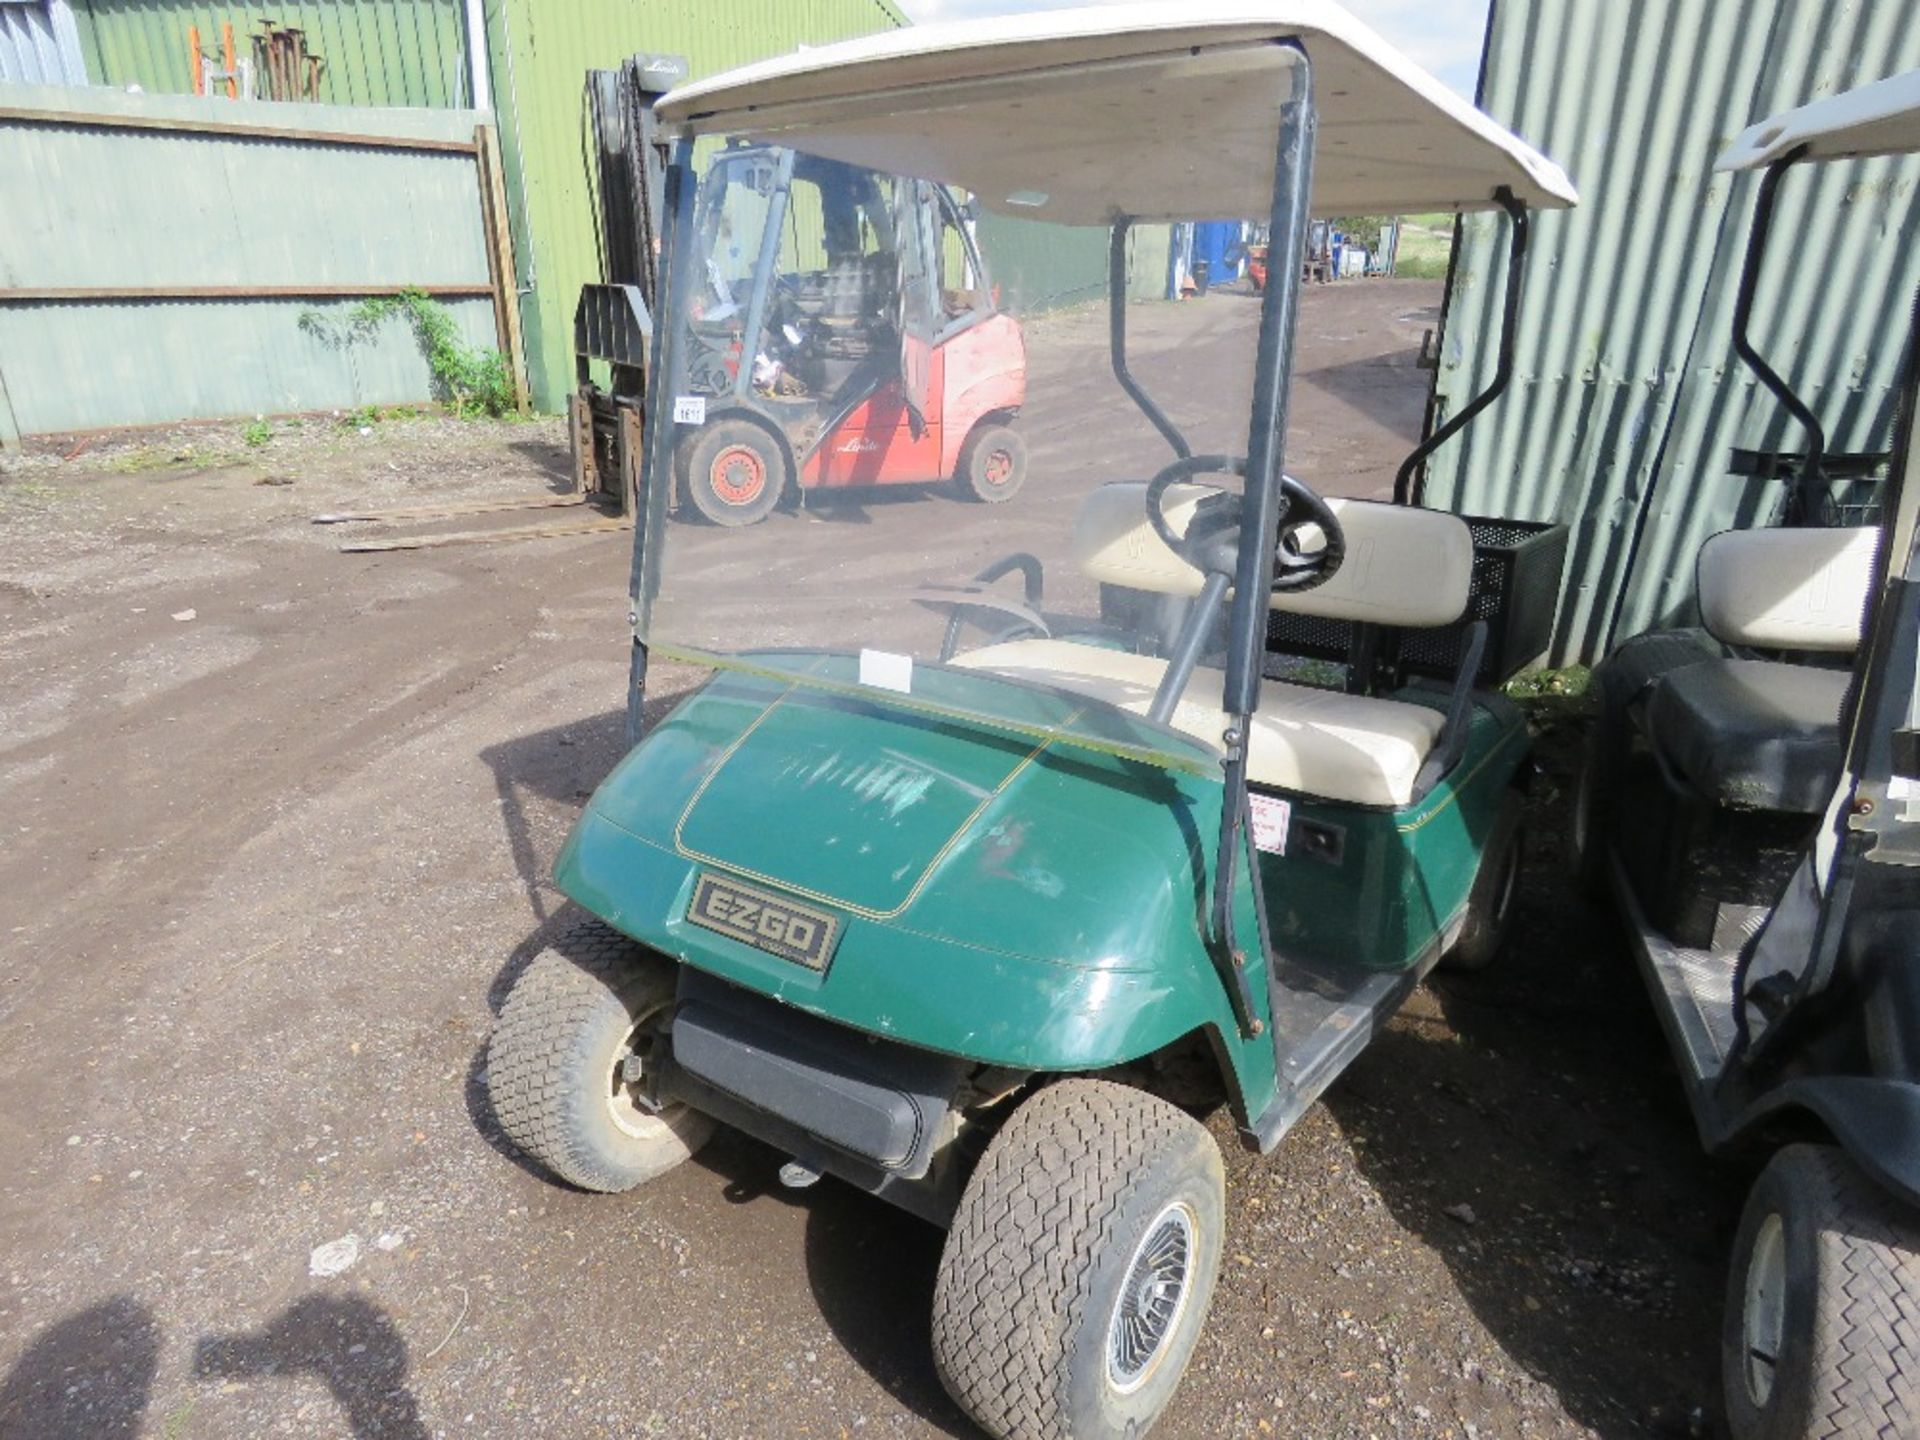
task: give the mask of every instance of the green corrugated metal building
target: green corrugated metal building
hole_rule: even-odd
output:
[[[639,50],[683,55],[696,77],[790,50],[907,24],[891,0],[518,0],[483,0],[492,94],[505,159],[530,385],[539,408],[559,409],[573,385],[571,323],[579,287],[599,277],[586,169],[582,88],[588,68],[613,68]],[[222,21],[232,24],[241,54],[262,19],[305,29],[310,48],[326,60],[320,99],[341,104],[443,107],[470,103],[464,0],[293,0],[225,5],[207,0],[73,0],[91,81],[166,94],[192,91],[188,28],[197,25],[204,50],[217,51]]]
[[[1749,122],[1920,65],[1920,5],[1862,0],[1494,0],[1479,95],[1481,106],[1567,166],[1582,194],[1579,209],[1539,216],[1526,272],[1512,389],[1431,462],[1427,501],[1471,513],[1568,522],[1572,530],[1567,577],[1555,627],[1554,660],[1592,659],[1618,640],[1655,625],[1693,622],[1693,555],[1713,531],[1768,522],[1781,487],[1727,473],[1731,447],[1799,449],[1804,439],[1732,352],[1732,310],[1759,176],[1714,174],[1715,156]],[[1758,347],[1822,416],[1834,450],[1887,449],[1901,339],[1920,272],[1920,158],[1815,166],[1786,176],[1751,331]],[[1443,416],[1486,384],[1495,367],[1506,242],[1497,216],[1464,221],[1448,298],[1435,399]]]
[[[495,100],[507,163],[529,369],[536,405],[557,410],[573,386],[572,317],[580,286],[600,278],[584,163],[582,92],[587,69],[611,68],[638,51],[686,56],[694,78],[793,49],[801,43],[819,44],[904,25],[905,17],[886,0],[586,0],[561,6],[525,0],[486,0]]]

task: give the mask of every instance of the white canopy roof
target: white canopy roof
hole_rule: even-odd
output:
[[[1920,69],[1850,90],[1794,109],[1749,127],[1720,155],[1715,168],[1724,172],[1765,167],[1805,144],[1810,159],[1836,159],[1920,152]]]
[[[676,88],[659,104],[660,119],[693,134],[740,134],[884,171],[938,180],[972,191],[990,210],[1071,224],[1106,224],[1119,212],[1144,220],[1263,218],[1270,208],[1280,106],[1291,94],[1297,54],[1277,41],[1297,40],[1310,57],[1319,125],[1312,206],[1322,216],[1486,209],[1502,184],[1532,208],[1571,206],[1576,192],[1562,169],[1467,103],[1329,0],[1114,4],[912,27],[778,57]]]

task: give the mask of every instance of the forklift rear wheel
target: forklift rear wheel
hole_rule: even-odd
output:
[[[1776,1152],[1750,1191],[1735,1242],[1722,1337],[1723,1379],[1730,1428],[1735,1440],[1869,1440],[1908,1434],[1920,1407],[1920,1233],[1914,1217],[1873,1185],[1838,1148],[1796,1143]]]
[[[941,1259],[933,1306],[933,1347],[946,1389],[988,1433],[1006,1440],[1073,1440],[1144,1435],[1173,1395],[1191,1356],[1213,1294],[1224,1235],[1224,1179],[1219,1149],[1203,1126],[1165,1100],[1107,1081],[1072,1079],[1052,1084],[1020,1106],[989,1146],[961,1198]]]
[[[537,956],[513,985],[487,1049],[488,1094],[497,1120],[512,1142],[563,1180],[588,1191],[621,1192],[665,1173],[695,1152],[712,1132],[711,1118],[676,1103],[653,1111],[640,1099],[649,1052],[674,1001],[677,977],[672,962],[648,952],[596,919],[578,923]]]
[[[959,462],[957,477],[965,494],[981,502],[992,504],[1010,499],[1021,487],[1027,470],[1027,453],[1023,438],[1011,427],[999,422],[979,425],[968,438]]]
[[[1522,800],[1518,792],[1510,791],[1503,801],[1490,833],[1469,895],[1466,916],[1460,932],[1443,961],[1445,968],[1460,971],[1477,971],[1486,968],[1500,955],[1510,935],[1515,900],[1518,890],[1524,839]]]
[[[688,498],[703,517],[715,524],[733,528],[753,524],[765,518],[777,506],[786,485],[786,464],[779,445],[768,432],[752,421],[724,419],[698,434],[685,452],[684,481]]]

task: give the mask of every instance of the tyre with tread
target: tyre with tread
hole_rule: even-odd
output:
[[[1730,1430],[1735,1440],[1898,1440],[1920,1434],[1920,1218],[1879,1189],[1836,1147],[1795,1143],[1774,1154],[1749,1194],[1734,1245],[1722,1339],[1723,1381]]]
[[[1008,424],[990,421],[979,424],[968,437],[959,458],[955,477],[964,495],[982,503],[995,504],[1008,500],[1022,487],[1027,469],[1027,452],[1023,437]]]
[[[513,984],[487,1048],[487,1088],[497,1122],[517,1147],[565,1181],[589,1191],[624,1191],[666,1172],[694,1153],[712,1133],[712,1119],[679,1104],[653,1114],[638,1103],[626,1072],[630,1056],[645,1062],[648,1047],[671,1008],[676,988],[676,968],[596,919],[581,919],[538,955]]]
[[[1523,801],[1518,791],[1510,791],[1503,799],[1483,850],[1482,858],[1469,893],[1466,918],[1458,935],[1441,963],[1446,969],[1468,972],[1483,970],[1500,955],[1509,938],[1518,890],[1524,840]]]
[[[697,432],[678,449],[679,471],[686,498],[707,521],[725,527],[739,527],[758,523],[774,510],[788,486],[787,463],[781,445],[768,430],[748,419],[721,419]]]
[[[962,1196],[941,1257],[934,1299],[933,1346],[938,1371],[949,1393],[992,1435],[1008,1440],[1102,1440],[1145,1435],[1173,1395],[1193,1351],[1214,1289],[1223,1242],[1225,1181],[1219,1149],[1203,1126],[1170,1103],[1130,1087],[1099,1080],[1069,1079],[1052,1084],[1019,1106],[989,1146]]]

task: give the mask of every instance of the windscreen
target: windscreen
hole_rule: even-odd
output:
[[[1219,743],[1223,616],[1212,621],[1184,704],[1165,724],[1146,718],[1175,643],[1189,623],[1202,575],[1154,540],[1145,510],[1145,483],[1177,457],[1168,440],[1116,380],[1111,358],[1109,229],[1054,225],[986,211],[965,191],[768,144],[707,138],[680,158],[693,175],[691,215],[680,219],[656,364],[662,367],[638,631],[657,655],[1027,734],[1062,738],[1161,764],[1210,770]],[[1245,452],[1264,267],[1254,225],[1227,219],[1191,225],[1137,225],[1125,237],[1126,347],[1132,372],[1199,454]],[[1237,492],[1237,475],[1195,477]]]

